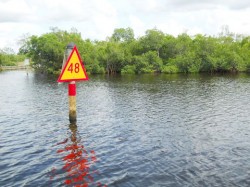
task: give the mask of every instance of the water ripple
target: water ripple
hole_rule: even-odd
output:
[[[17,186],[65,186],[65,182],[70,178],[68,172],[64,170],[66,152],[58,154],[58,150],[62,150],[74,143],[84,146],[84,150],[89,154],[95,152],[96,162],[91,162],[91,156],[87,157],[90,162],[89,174],[94,177],[89,186],[107,185],[116,187],[139,186],[173,186],[177,187],[188,186],[250,186],[250,136],[249,99],[250,79],[249,75],[222,76],[190,75],[147,75],[103,77],[94,76],[87,82],[77,84],[78,93],[77,98],[77,126],[76,141],[72,136],[76,132],[68,126],[67,85],[58,85],[55,80],[31,73],[27,77],[24,71],[14,71],[0,73],[1,82],[0,87],[5,88],[0,96],[1,103],[0,112],[0,183],[2,187]],[[13,97],[13,91],[17,94]],[[7,100],[6,95],[10,96]]]

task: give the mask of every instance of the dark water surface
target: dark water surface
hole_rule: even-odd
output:
[[[250,186],[250,76],[243,74],[230,76],[226,75],[215,76],[201,75],[161,75],[117,76],[113,77],[101,76],[90,77],[90,81],[77,83],[77,110],[78,120],[76,125],[69,125],[68,118],[68,108],[67,85],[63,84],[58,85],[55,79],[51,79],[31,73],[27,76],[25,71],[9,71],[0,73],[0,187],[41,186],[73,186],[72,184],[88,183],[90,187],[106,185],[116,187],[143,186],[171,186],[176,187],[191,186]],[[78,180],[73,181],[73,171],[69,171],[69,167],[78,173]],[[70,166],[78,160],[81,164]],[[73,152],[79,156],[72,155]]]

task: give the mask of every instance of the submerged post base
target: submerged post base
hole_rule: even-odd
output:
[[[77,119],[76,118],[76,111],[69,111],[69,119],[70,123],[76,123]]]
[[[74,96],[69,96],[69,119],[70,123],[75,123],[76,121],[76,116],[77,118],[76,111],[76,97]]]

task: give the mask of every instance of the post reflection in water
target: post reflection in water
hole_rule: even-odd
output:
[[[93,176],[99,172],[95,170],[93,171],[91,170],[91,166],[97,161],[95,153],[95,150],[87,151],[83,145],[81,145],[81,139],[77,130],[77,126],[76,123],[73,123],[69,125],[70,133],[70,137],[61,142],[57,143],[57,146],[65,144],[64,148],[60,149],[57,150],[57,153],[63,155],[62,159],[64,163],[64,165],[62,169],[66,174],[66,176],[64,182],[65,185],[77,187],[85,187],[89,186],[89,184],[100,187],[104,187],[107,185],[102,185],[100,182],[96,183],[94,182],[94,178]]]

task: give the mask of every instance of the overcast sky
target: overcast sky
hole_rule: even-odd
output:
[[[190,35],[194,35],[198,33],[210,35],[216,35],[220,32],[223,25],[228,25],[231,32],[242,34],[250,34],[250,0],[168,0],[0,0],[0,48],[7,47],[11,47],[17,50],[17,41],[25,34],[36,35],[40,35],[44,33],[49,32],[51,27],[57,27],[64,30],[69,30],[73,27],[77,29],[82,35],[83,39],[89,38],[91,39],[104,40],[107,36],[111,36],[115,28],[124,28],[131,27],[134,31],[136,37],[142,36],[147,29],[156,28],[166,33],[176,36],[181,33],[186,32]]]

